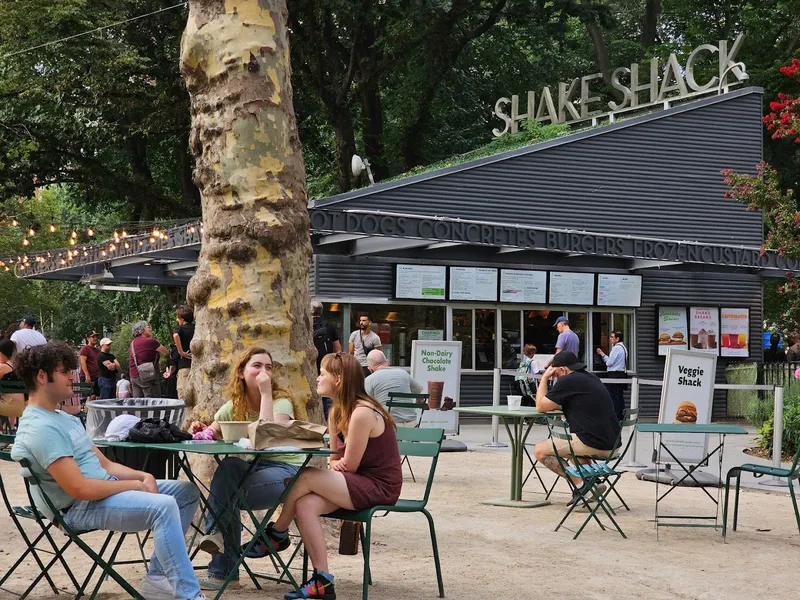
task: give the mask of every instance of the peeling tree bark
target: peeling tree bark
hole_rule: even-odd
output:
[[[286,0],[190,0],[188,21],[181,45],[181,69],[191,97],[192,124],[190,146],[196,160],[195,181],[200,189],[204,227],[202,248],[196,273],[189,284],[187,295],[196,315],[196,333],[191,345],[193,357],[187,401],[191,418],[210,422],[216,410],[226,401],[223,389],[230,377],[231,364],[240,350],[260,344],[271,351],[277,376],[296,397],[309,400],[309,419],[322,422],[321,405],[313,391],[316,352],[311,339],[308,280],[311,250],[304,169],[292,101]]]

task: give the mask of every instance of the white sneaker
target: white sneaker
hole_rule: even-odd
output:
[[[212,533],[204,535],[200,540],[199,547],[201,550],[210,554],[218,554],[224,552],[224,539],[222,533],[219,531],[213,531]]]
[[[146,600],[174,600],[175,596],[172,586],[166,576],[157,576],[153,579],[150,575],[146,575],[142,580],[139,592]]]

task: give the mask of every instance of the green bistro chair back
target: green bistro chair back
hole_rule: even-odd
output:
[[[429,499],[442,442],[444,438],[444,430],[436,428],[405,428],[401,427],[397,429],[398,448],[401,455],[420,457],[427,457],[432,459],[422,499],[399,499],[395,505],[374,506],[360,511],[338,510],[325,516],[331,518],[364,523],[366,528],[361,534],[361,542],[364,559],[364,575],[362,587],[362,600],[368,600],[368,588],[372,583],[370,567],[370,551],[372,517],[378,512],[392,512],[407,513],[422,512],[428,521],[440,599],[444,597],[444,592],[438,548],[433,519],[426,506]],[[305,556],[303,578],[307,580],[307,556]]]
[[[589,457],[576,454],[572,445],[572,437],[570,433],[568,423],[560,417],[548,416],[546,420],[555,456],[561,469],[569,476],[564,478],[578,499],[570,505],[564,516],[555,529],[557,532],[580,502],[590,512],[581,526],[575,533],[573,539],[577,538],[593,518],[603,531],[606,528],[597,515],[598,510],[602,509],[620,535],[627,538],[613,516],[613,510],[608,504],[607,497],[613,490],[621,475],[611,465],[606,458],[601,459],[605,462],[596,462],[597,457]],[[566,441],[569,449],[569,455],[565,457],[559,456],[557,440]],[[581,493],[573,481],[573,477],[582,480]],[[587,498],[593,495],[597,503],[592,507]],[[603,483],[607,485],[605,491],[600,492],[597,486]]]
[[[419,411],[415,425],[416,429],[420,427],[424,412],[428,408],[427,401],[430,394],[401,393],[397,392],[390,392],[388,401],[386,407],[388,412],[391,414],[393,409],[399,408],[404,409],[413,409]],[[403,463],[407,464],[413,481],[417,482],[407,454],[402,456],[401,467]],[[421,403],[415,401],[422,398],[425,402]],[[405,400],[414,400],[412,401],[403,401]]]
[[[789,489],[797,526],[800,532],[800,513],[794,488],[794,480],[800,480],[800,446],[799,444],[790,467],[786,468],[748,463],[730,469],[727,474],[725,489],[725,500],[723,510],[723,524],[722,533],[725,538],[727,531],[727,518],[730,487],[732,478],[736,480],[733,520],[733,531],[737,529],[739,497],[741,473],[746,472],[752,473],[754,477],[759,478],[765,475],[773,476],[781,479],[786,478]]]
[[[89,532],[76,530],[67,525],[61,511],[57,510],[51,500],[43,489],[41,479],[32,468],[28,460],[24,459],[18,462],[22,468],[27,492],[34,520],[39,524],[43,536],[47,538],[55,555],[46,567],[46,571],[59,560],[78,591],[76,598],[82,597],[98,566],[101,568],[101,573],[89,600],[95,599],[106,576],[111,577],[132,599],[145,600],[137,590],[132,587],[128,581],[115,570],[113,565],[142,564],[146,559],[115,562],[115,559],[128,533],[120,533],[119,538],[108,558],[103,557],[113,538],[117,532],[109,531],[98,554],[80,536]],[[92,560],[92,566],[83,582],[79,584],[63,555],[67,548],[74,543]],[[52,520],[48,519],[36,509],[32,493],[34,486],[38,489],[39,495],[54,516]],[[50,526],[55,526],[67,536],[67,542],[59,548],[50,532]],[[41,573],[30,589],[45,575]]]

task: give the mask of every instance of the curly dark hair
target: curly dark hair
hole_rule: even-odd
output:
[[[76,353],[67,343],[60,341],[51,341],[42,345],[30,346],[15,356],[15,371],[28,389],[30,393],[38,388],[37,379],[39,371],[42,370],[47,374],[49,383],[53,381],[53,374],[60,366],[71,372],[78,367],[78,361]]]
[[[180,305],[176,311],[176,315],[181,318],[188,323],[191,323],[194,319],[193,311],[186,305]]]

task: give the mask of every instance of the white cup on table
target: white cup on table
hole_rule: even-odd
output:
[[[521,395],[507,395],[508,407],[509,410],[520,410],[522,397]]]

